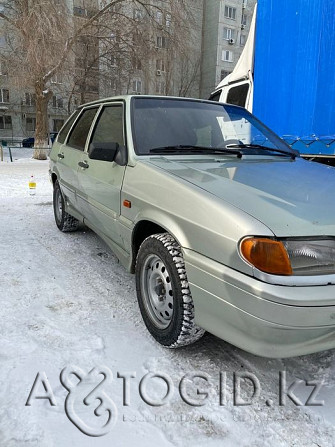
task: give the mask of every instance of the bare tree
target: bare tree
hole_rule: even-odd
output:
[[[0,16],[4,21],[7,28],[8,44],[6,56],[17,84],[33,87],[35,93],[36,109],[35,154],[33,158],[46,159],[46,152],[42,149],[47,146],[48,133],[47,114],[48,103],[53,94],[51,87],[51,79],[64,69],[64,65],[68,62],[73,48],[78,39],[110,9],[115,5],[126,0],[115,0],[106,2],[90,17],[79,24],[74,22],[72,14],[69,14],[65,0],[56,1],[52,0],[10,0],[3,2]]]
[[[80,19],[68,9],[69,0],[5,0],[0,11],[0,16],[6,29],[7,43],[5,54],[1,55],[7,59],[15,84],[33,89],[35,95],[36,113],[35,147],[34,158],[46,159],[46,152],[42,149],[47,146],[48,134],[48,103],[54,94],[55,86],[53,80],[56,76],[68,74],[74,82],[68,93],[70,99],[79,96],[79,102],[85,102],[87,98],[88,86],[94,86],[97,95],[101,60],[118,61],[110,72],[108,67],[106,71],[110,78],[120,86],[128,85],[132,91],[132,79],[140,69],[145,72],[156,57],[155,52],[163,50],[168,41],[171,55],[185,50],[185,34],[190,27],[190,17],[186,22],[187,10],[183,0],[169,0],[163,3],[152,0],[116,0],[106,1],[81,0],[83,4],[91,5]],[[164,57],[172,69],[173,58],[167,53]],[[178,40],[172,30],[178,30]]]

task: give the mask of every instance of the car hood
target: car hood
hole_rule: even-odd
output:
[[[251,215],[270,228],[275,235],[284,237],[294,236],[335,235],[335,169],[330,167],[298,158],[294,160],[288,158],[251,156],[251,154],[240,159],[222,158],[207,160],[200,157],[177,157],[152,157],[149,163],[212,194]]]

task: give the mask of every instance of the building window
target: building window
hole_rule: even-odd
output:
[[[248,1],[246,0],[242,0],[242,8],[246,8],[247,6]]]
[[[163,96],[166,92],[166,85],[164,81],[156,81],[156,91],[154,91],[158,94],[163,94]]]
[[[141,20],[143,17],[143,12],[139,9],[135,8],[133,11],[133,18],[136,20]]]
[[[9,90],[7,89],[0,89],[0,103],[9,103]]]
[[[28,117],[26,119],[26,131],[35,131],[36,127],[36,118]]]
[[[169,41],[167,37],[163,36],[157,36],[157,45],[155,45],[159,48],[168,48]]]
[[[138,94],[141,93],[142,89],[142,81],[140,80],[134,80],[133,83],[133,92]]]
[[[228,76],[231,72],[230,71],[222,70],[221,71],[221,80]]]
[[[89,80],[86,86],[85,91],[88,93],[95,93],[95,94],[99,92],[99,85],[93,81],[91,80],[90,82]],[[61,98],[62,103],[63,105],[63,101]]]
[[[3,61],[0,61],[0,75],[8,75],[8,69],[7,62]]]
[[[225,6],[224,15],[227,18],[234,20],[236,20],[236,8],[228,6]]]
[[[156,62],[156,70],[161,72],[165,72],[165,61],[161,59],[157,59]]]
[[[30,106],[35,106],[36,104],[36,95],[32,93],[25,93],[25,105]]]
[[[171,25],[171,14],[166,14],[165,23],[165,24],[168,29]]]
[[[139,58],[134,57],[132,62],[133,68],[133,69],[137,70],[141,70],[142,68],[141,62]]]
[[[111,55],[109,59],[110,68],[111,67],[115,67],[117,66],[116,61],[116,57],[113,55]]]
[[[75,64],[76,68],[81,68],[85,67],[86,63],[85,59],[81,58],[76,56],[75,59]]]
[[[222,52],[222,60],[228,62],[233,62],[233,55],[232,51],[224,50]]]
[[[56,73],[51,79],[51,83],[56,84],[60,84],[62,83],[62,79],[61,75]]]
[[[243,14],[242,13],[241,21],[241,25],[245,26],[243,27],[247,26],[247,15]]]
[[[223,30],[223,39],[228,41],[235,38],[235,30],[231,28],[224,27]]]
[[[156,22],[160,25],[164,24],[163,23],[163,13],[160,11],[156,11]]]
[[[74,5],[73,12],[74,16],[82,17],[86,17],[87,16],[87,12],[86,8],[75,6]]]
[[[59,132],[61,128],[62,128],[64,124],[64,120],[62,119],[54,119],[53,122],[53,132]]]
[[[10,116],[0,116],[0,129],[12,129],[12,117]]]
[[[111,78],[109,81],[109,86],[111,90],[116,90],[116,80],[115,78]]]
[[[52,107],[55,108],[63,108],[63,98],[59,97],[58,98],[55,94],[52,99]]]
[[[241,34],[240,37],[240,45],[243,46],[245,45],[247,38],[247,36],[243,34]]]

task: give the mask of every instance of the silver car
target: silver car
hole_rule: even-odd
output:
[[[269,129],[243,108],[209,101],[179,98],[147,96],[120,96],[86,104],[78,108],[61,130],[51,152],[50,173],[54,188],[54,213],[57,226],[62,231],[74,231],[82,221],[104,239],[127,269],[135,274],[139,307],[148,330],[159,343],[170,348],[186,345],[199,339],[206,330],[231,343],[255,354],[271,357],[288,357],[335,347],[335,172],[333,168],[304,160]]]

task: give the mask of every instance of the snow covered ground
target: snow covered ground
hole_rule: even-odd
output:
[[[48,162],[28,159],[31,152],[20,149],[13,158],[26,157],[12,162],[0,162],[0,288],[2,299],[0,307],[0,447],[58,446],[123,446],[167,447],[176,446],[335,446],[335,350],[292,359],[280,360],[263,359],[244,352],[209,334],[195,345],[178,350],[167,350],[156,343],[148,333],[141,319],[137,304],[133,276],[126,272],[103,242],[92,232],[84,228],[75,233],[61,233],[54,224],[52,205],[52,188],[48,178]],[[64,404],[68,392],[60,381],[60,373],[64,367],[81,370],[82,378],[95,367],[112,372],[113,382],[102,385],[100,396],[112,411],[113,426],[108,426],[105,436],[91,437],[86,435],[65,415]],[[106,421],[106,416],[97,417],[94,413],[97,401],[85,406],[81,400],[101,382],[101,378],[88,377],[68,394],[74,402],[72,415],[79,427],[98,431]],[[250,405],[234,404],[234,373],[251,373],[258,379],[261,389]],[[286,370],[287,384],[304,405],[296,406],[288,397],[279,405],[279,375]],[[325,401],[323,406],[305,405],[314,386],[306,386],[307,381],[323,384],[314,401]],[[206,375],[207,379],[183,379],[183,396],[200,406],[184,402],[179,393],[179,384],[184,376],[194,373]],[[251,398],[253,389],[249,380],[241,380],[241,395],[246,400]],[[33,173],[37,182],[36,196],[29,196],[28,179]],[[116,376],[132,373],[129,388],[123,397],[123,379]],[[27,405],[27,401],[38,371],[41,375]],[[165,400],[169,379],[173,384]],[[162,378],[150,378],[149,371]],[[148,404],[153,400],[162,405],[156,406]],[[72,383],[80,382],[72,376]],[[222,398],[220,406],[220,382]],[[42,378],[47,387],[43,389]]]

